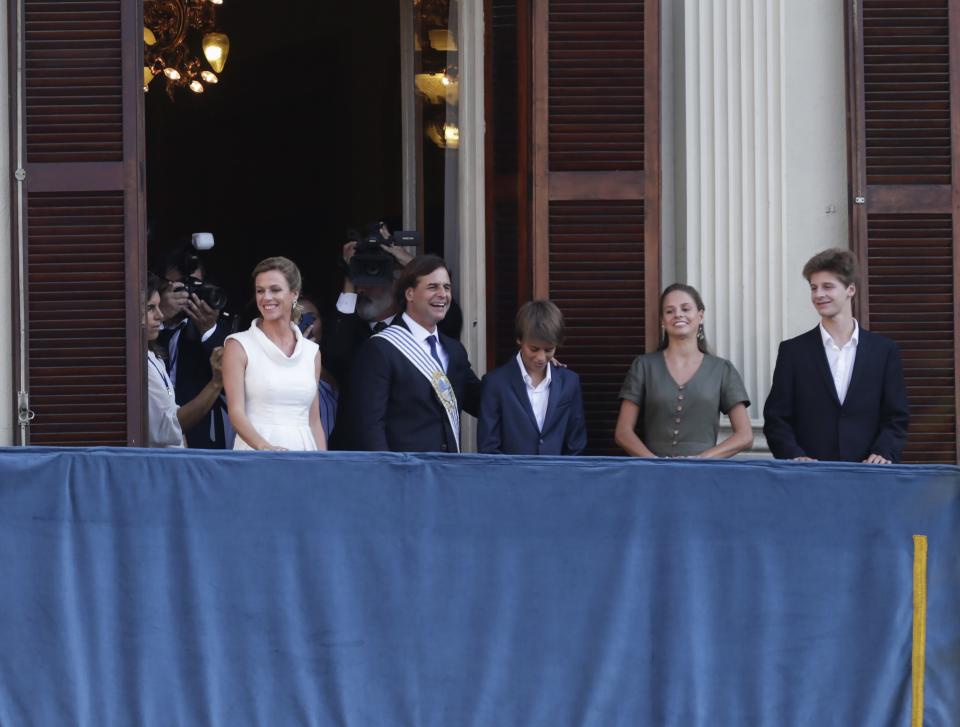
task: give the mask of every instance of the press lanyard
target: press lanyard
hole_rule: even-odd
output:
[[[151,365],[159,374],[168,394],[172,392],[172,384],[162,366],[159,365],[153,357],[148,357],[148,361]]]

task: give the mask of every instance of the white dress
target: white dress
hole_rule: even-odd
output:
[[[291,356],[286,356],[259,328],[260,319],[255,319],[248,330],[228,336],[226,340],[235,339],[243,346],[247,359],[244,381],[246,415],[257,432],[272,445],[299,451],[312,451],[318,448],[309,424],[310,407],[318,392],[315,370],[315,360],[319,345],[303,338],[298,328],[291,324],[296,336],[296,346]],[[237,434],[234,445],[234,450],[251,450],[250,446]]]

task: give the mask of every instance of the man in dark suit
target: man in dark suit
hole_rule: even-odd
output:
[[[161,311],[164,316],[164,329],[157,340],[166,349],[168,373],[174,385],[176,402],[183,405],[195,399],[213,378],[210,360],[216,349],[221,348],[230,332],[230,322],[221,317],[219,311],[198,298],[195,293],[188,293],[184,283],[188,277],[200,282],[204,281],[205,269],[198,256],[191,251],[182,249],[171,254],[164,272],[165,284],[161,292]],[[228,421],[225,398],[223,394],[197,424],[184,433],[189,448],[223,449],[232,443],[233,434]]]
[[[484,376],[478,427],[478,451],[485,453],[577,455],[586,447],[586,426],[579,377],[567,369],[554,367],[551,363],[564,332],[563,316],[556,305],[546,299],[525,303],[517,313],[516,332],[519,350],[515,358]]]
[[[781,459],[854,461],[875,464],[898,462],[905,443],[909,416],[906,391],[899,350],[893,341],[860,328],[852,313],[852,302],[858,278],[856,258],[849,250],[832,249],[816,255],[805,265],[803,273],[810,285],[812,301],[820,316],[820,324],[810,331],[780,344],[771,390],[764,408],[764,433],[773,455]]]
[[[336,381],[341,402],[349,401],[354,371],[354,360],[359,349],[371,336],[392,324],[397,314],[392,282],[366,282],[356,286],[347,271],[344,278],[343,290],[337,301],[335,314],[324,323],[324,331],[321,342],[323,369],[333,375]],[[335,424],[328,440],[329,449],[350,450],[359,448],[352,436],[357,427],[351,420],[352,410],[346,406],[339,406]],[[349,263],[355,252],[357,241],[351,241],[343,246],[343,258],[345,269],[349,271]],[[383,246],[385,250],[396,257],[398,266],[404,264],[411,259],[399,248]]]
[[[450,275],[444,261],[436,256],[422,255],[407,264],[396,284],[396,304],[401,313],[388,328],[375,335],[363,344],[355,359],[347,405],[353,430],[352,441],[363,451],[460,452],[460,410],[476,415],[479,407],[480,382],[472,370],[465,350],[460,342],[443,334],[437,327],[449,310],[452,301]]]

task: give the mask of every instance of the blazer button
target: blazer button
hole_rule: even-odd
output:
[[[544,439],[542,438],[540,438],[539,441],[540,444],[543,444],[544,443]]]
[[[446,443],[445,443],[441,445],[441,451],[447,451],[448,449],[448,447]]]

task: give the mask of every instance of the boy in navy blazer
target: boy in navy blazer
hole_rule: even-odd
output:
[[[482,453],[573,455],[580,453],[586,446],[585,419],[579,377],[571,371],[550,365],[557,348],[562,341],[564,329],[563,317],[556,305],[546,299],[527,302],[518,312],[515,324],[519,353],[504,365],[487,374],[483,379],[477,435],[478,451]]]
[[[852,314],[852,301],[858,280],[856,257],[848,250],[832,249],[814,256],[804,267],[803,274],[810,286],[812,302],[820,316],[820,324],[810,331],[780,344],[771,390],[764,408],[764,433],[773,455],[781,459],[851,461],[878,464],[898,462],[905,443],[909,418],[906,390],[899,351],[896,342],[861,328]]]

